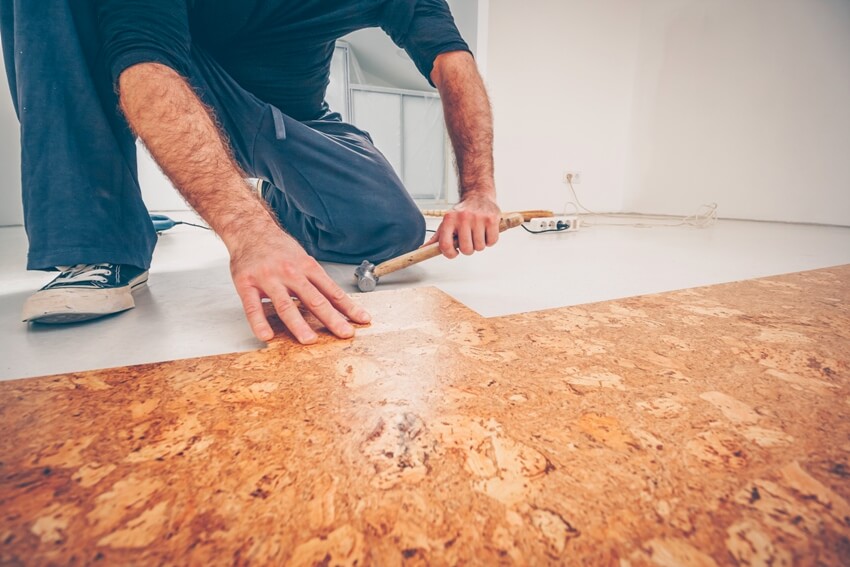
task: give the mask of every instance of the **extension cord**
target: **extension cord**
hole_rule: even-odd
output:
[[[554,216],[550,217],[538,217],[530,219],[526,224],[529,229],[535,232],[544,231],[577,231],[580,226],[580,221],[578,217],[574,216]]]

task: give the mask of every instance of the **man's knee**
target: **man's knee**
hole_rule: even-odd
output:
[[[421,246],[424,240],[425,232],[425,220],[418,208],[412,207],[403,213],[398,211],[381,231],[382,239],[385,244],[387,252],[384,258],[391,258],[414,250]]]
[[[425,233],[425,221],[423,215],[411,201],[409,205],[393,209],[351,211],[336,223],[334,232],[315,231],[315,235],[299,239],[311,255],[318,260],[357,264],[364,260],[379,263],[416,249],[423,244]]]

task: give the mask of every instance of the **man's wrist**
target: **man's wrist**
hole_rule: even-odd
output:
[[[246,187],[243,180],[234,186],[227,200],[230,204],[225,208],[217,207],[215,218],[208,219],[209,224],[221,239],[232,256],[234,252],[237,252],[272,231],[281,231],[279,224],[266,204],[249,191],[245,191]]]
[[[234,218],[224,223],[221,230],[217,232],[231,255],[239,252],[256,241],[275,233],[285,233],[267,211],[262,211],[245,212],[245,216]]]
[[[496,197],[495,185],[480,185],[482,186],[468,187],[463,189],[461,196],[461,201],[472,197],[481,198],[486,198],[495,201]]]

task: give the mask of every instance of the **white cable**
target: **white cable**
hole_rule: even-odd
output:
[[[566,180],[575,201],[573,204],[576,206],[577,213],[579,208],[590,214],[598,215],[603,213],[597,213],[586,208],[579,200],[576,192],[573,186],[571,178],[572,176],[571,174],[567,176]]]
[[[567,178],[566,180],[575,202],[568,201],[564,207],[565,213],[568,205],[573,205],[578,216],[580,210],[584,211],[582,217],[586,216],[606,218],[615,218],[628,219],[633,218],[660,221],[662,222],[652,224],[644,223],[620,223],[604,222],[595,224],[582,220],[583,226],[622,226],[640,228],[669,227],[692,226],[698,228],[706,228],[714,225],[718,218],[716,203],[704,204],[693,214],[683,217],[676,223],[663,222],[673,220],[668,216],[637,213],[600,213],[590,210],[581,203],[573,186],[571,179]]]
[[[567,209],[569,205],[572,205],[573,209],[573,213],[577,218],[580,214],[579,206],[575,203],[569,201],[565,204],[563,212],[563,216],[567,216],[569,215]]]

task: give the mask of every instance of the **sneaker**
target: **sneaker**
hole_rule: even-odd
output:
[[[148,279],[148,272],[132,266],[102,263],[98,264],[81,264],[70,267],[57,267],[61,272],[56,278],[27,299],[23,307],[22,320],[26,322],[51,323],[72,323],[96,318],[130,309],[136,306],[131,292],[145,285]]]

